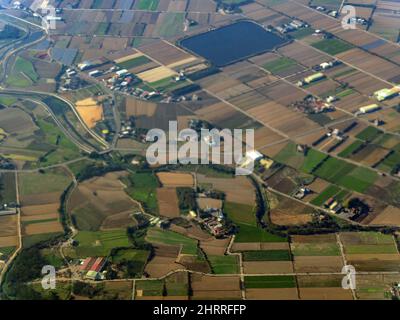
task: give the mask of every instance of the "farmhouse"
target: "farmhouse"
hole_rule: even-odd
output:
[[[80,272],[84,275],[85,278],[91,280],[100,280],[104,278],[104,276],[101,272],[103,269],[105,265],[107,260],[103,257],[93,258],[95,257],[88,257],[82,262],[79,268]]]

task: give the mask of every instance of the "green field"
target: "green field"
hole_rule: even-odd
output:
[[[399,165],[400,165],[400,152],[396,152],[398,151],[392,153],[379,164],[378,169],[386,172],[390,172]]]
[[[237,224],[238,228],[239,226],[239,231],[235,238],[235,242],[287,242],[287,239],[284,238],[270,233],[260,227],[247,225],[245,224]]]
[[[136,58],[135,58],[119,63],[118,66],[123,69],[129,69],[137,67],[148,63],[152,61],[151,60],[145,56],[140,56]]]
[[[313,149],[308,150],[306,154],[297,151],[297,146],[294,142],[289,142],[274,158],[274,160],[280,163],[285,164],[291,167],[302,171],[306,173],[311,173],[317,165],[327,158],[328,156],[317,150]]]
[[[346,232],[340,234],[341,240],[345,247],[351,245],[378,245],[387,244],[394,245],[394,240],[392,235],[375,232]]]
[[[127,277],[136,277],[142,275],[150,253],[149,251],[143,250],[134,249],[128,248],[130,249],[120,249],[115,251],[111,257],[111,262],[120,266],[126,268],[125,275]]]
[[[148,10],[153,11],[157,10],[159,2],[159,0],[138,0],[136,8],[139,10]]]
[[[308,36],[312,35],[314,33],[314,29],[313,29],[309,27],[307,28],[302,28],[293,32],[290,33],[291,36],[296,39],[301,39]]]
[[[341,189],[335,185],[330,185],[325,189],[316,197],[310,202],[310,203],[314,205],[321,206],[329,199],[339,193]]]
[[[41,143],[45,143],[49,145],[52,149],[45,156],[40,158],[40,163],[48,166],[62,162],[69,161],[75,159],[80,156],[79,148],[66,137],[66,136],[52,121],[39,119],[37,123],[40,128],[45,136]],[[34,148],[33,144],[31,147]]]
[[[0,104],[6,106],[10,106],[17,102],[17,99],[15,97],[4,95],[0,95]]]
[[[107,22],[99,22],[96,29],[94,32],[95,35],[103,36],[106,35],[107,31],[108,31],[111,24]]]
[[[372,186],[378,178],[378,173],[367,168],[361,167],[357,167],[348,174],[340,179],[338,183],[346,188],[362,193],[366,192],[370,186]]]
[[[131,245],[128,238],[126,230],[116,230],[114,231],[99,231],[95,232],[87,231],[80,231],[75,239],[78,243],[78,245],[67,252],[67,255],[73,258],[83,258],[97,256],[104,257],[108,256],[113,248],[122,247],[130,247]]]
[[[151,213],[156,214],[158,213],[158,206],[156,190],[159,186],[158,181],[154,174],[151,172],[137,172],[129,175],[129,177],[123,179],[123,182],[128,186],[127,190],[126,190],[130,197],[142,203],[146,210],[147,210]]]
[[[327,158],[327,155],[323,154],[323,153],[313,149],[310,149],[307,153],[303,164],[301,168],[301,170],[307,173],[311,173],[315,168],[318,164],[320,164],[323,160]]]
[[[256,222],[255,211],[253,207],[245,204],[234,203],[230,202],[225,202],[224,207],[224,211],[227,215],[234,223],[251,225],[255,226]]]
[[[25,196],[34,194],[38,194],[56,192],[61,192],[65,190],[71,182],[71,178],[67,174],[60,171],[51,171],[47,171],[44,173],[19,173],[19,186],[21,195]]]
[[[369,126],[357,135],[356,137],[361,140],[369,142],[375,139],[381,134],[383,133],[383,132],[376,128],[371,126]]]
[[[296,280],[294,276],[245,276],[245,281],[244,281],[246,290],[247,289],[256,288],[295,288],[296,286]]]
[[[157,25],[155,29],[155,32],[158,36],[163,37],[172,37],[177,35],[183,32],[183,26],[185,18],[185,14],[184,13],[176,12],[170,12],[166,13],[162,13],[163,17],[161,21],[163,22],[161,23],[157,23]]]
[[[26,87],[31,85],[40,79],[35,70],[33,65],[30,61],[20,57],[17,57],[14,65],[12,74],[10,74],[6,81],[8,85],[19,87]]]
[[[1,173],[0,176],[0,185],[4,186],[2,187],[4,188],[0,188],[0,203],[6,203],[15,202],[16,200],[16,195],[15,178],[15,174],[10,172],[5,172],[7,173]]]
[[[314,173],[318,176],[322,178],[335,183],[337,181],[344,176],[352,171],[355,167],[354,165],[339,159],[330,157],[317,169],[316,169]]]
[[[362,193],[366,191],[378,178],[378,174],[376,172],[364,167],[357,167],[354,165],[345,161],[330,157],[313,173],[319,177],[346,188],[355,191]]]
[[[297,278],[298,286],[301,288],[322,288],[327,287],[332,288],[341,287],[343,276],[339,275],[320,275],[314,276],[302,275],[298,275]]]
[[[385,244],[367,245],[369,244],[363,245],[349,245],[345,247],[345,250],[346,254],[397,254],[398,252],[396,247],[393,242],[393,244]]]
[[[286,250],[260,250],[258,251],[249,251],[243,252],[243,260],[246,261],[292,261],[290,251]]]
[[[313,46],[313,47],[326,53],[331,55],[335,55],[349,50],[353,48],[354,48],[354,46],[343,41],[338,39],[325,39],[312,44],[310,45]]]
[[[45,233],[27,236],[24,236],[23,239],[23,248],[27,248],[39,243],[46,241],[47,241],[56,237],[62,235],[62,233],[58,232],[54,233]]]
[[[297,65],[297,63],[293,60],[289,58],[285,57],[281,57],[277,59],[269,62],[263,65],[262,67],[272,73],[275,74],[286,71],[287,70]]]
[[[292,243],[291,248],[292,248],[292,252],[294,256],[340,256],[341,254],[339,246],[336,242],[323,242],[319,243]]]
[[[8,257],[13,253],[16,248],[13,246],[11,247],[4,247],[0,248],[0,260],[7,260]]]
[[[169,231],[154,228],[149,230],[148,235],[147,233],[146,241],[153,243],[172,245],[177,245],[182,247],[181,254],[197,255],[198,251],[198,245],[197,241],[175,232]]]
[[[82,160],[69,164],[68,167],[72,172],[72,173],[76,176],[89,165],[95,163],[92,161],[87,159],[83,159],[85,160]]]
[[[304,157],[303,153],[297,152],[297,147],[295,143],[291,142],[289,142],[274,158],[274,160],[280,163],[282,163],[292,167],[296,169],[298,169],[302,167],[304,161]]]
[[[237,274],[239,273],[239,269],[238,260],[236,256],[208,256],[208,261],[210,262],[213,273],[218,274]]]
[[[164,286],[164,281],[162,280],[150,280],[140,281],[140,280],[136,282],[136,290],[143,290],[143,296],[163,296]]]
[[[349,146],[337,155],[340,157],[347,158],[353,154],[353,152],[357,150],[362,146],[364,142],[360,141],[361,140],[357,140],[354,142]]]

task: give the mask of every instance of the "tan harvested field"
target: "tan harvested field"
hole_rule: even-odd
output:
[[[275,243],[271,242],[263,242],[241,243],[235,242],[232,247],[232,251],[248,251],[269,250],[288,250],[289,248],[289,243],[283,242],[279,242]]]
[[[177,258],[163,257],[159,257],[155,256],[151,261],[147,263],[145,270],[145,272],[149,274],[151,277],[155,277],[155,278],[164,276],[170,272],[174,270],[182,269],[182,265],[175,263],[176,259]]]
[[[343,265],[342,257],[338,256],[294,256],[294,265],[295,271],[300,273],[307,272],[341,272]]]
[[[255,191],[254,187],[248,178],[241,176],[236,176],[232,178],[218,178],[208,177],[201,174],[197,174],[198,184],[211,184],[214,189],[224,192],[226,195],[226,201],[230,202],[246,204],[254,206],[255,196]]]
[[[115,63],[119,64],[133,59],[138,58],[143,56],[143,54],[137,52],[132,54],[131,54],[114,60]]]
[[[251,300],[298,300],[298,293],[296,288],[264,288],[262,289],[246,289],[246,299]]]
[[[157,109],[157,105],[154,103],[149,102],[127,97],[126,100],[126,113],[127,117],[133,116],[137,117],[141,116],[145,116],[152,117],[155,113]]]
[[[335,242],[336,244],[337,240],[335,234],[325,234],[321,235],[295,235],[291,236],[292,242],[299,243],[331,243]]]
[[[210,234],[203,230],[197,225],[191,222],[190,226],[186,227],[179,226],[175,224],[170,225],[170,230],[181,234],[197,240],[204,240],[208,241],[212,239],[214,239]]]
[[[290,212],[282,210],[277,209],[270,211],[270,217],[272,222],[277,225],[293,225],[306,224],[312,221],[312,218],[310,214],[294,214]]]
[[[240,280],[239,276],[235,277],[236,276],[222,277],[217,277],[195,274],[192,275],[191,287],[193,291],[213,291],[217,292],[220,291],[224,292],[228,292],[240,291]]]
[[[292,225],[305,224],[312,221],[312,213],[314,212],[314,208],[308,206],[283,196],[269,192],[268,193],[268,197],[271,202],[270,218],[273,223],[277,225]]]
[[[243,263],[244,269],[244,273],[249,274],[277,274],[294,273],[292,261],[248,261]]]
[[[193,56],[181,49],[165,41],[159,40],[161,41],[154,42],[150,44],[144,45],[139,48],[139,50],[149,56],[156,61],[162,64],[167,65],[171,65],[178,64],[182,61],[188,61],[188,59],[196,59]]]
[[[158,178],[163,187],[193,187],[194,185],[194,180],[192,174],[188,173],[168,172],[160,172],[156,174]]]
[[[60,203],[49,203],[49,204],[27,206],[22,207],[22,215],[25,216],[48,215],[51,214],[58,214],[58,211],[60,207]]]
[[[385,209],[379,214],[368,224],[372,225],[379,225],[400,226],[400,209],[396,207],[390,206],[389,206]]]
[[[321,288],[299,288],[299,294],[301,300],[354,300],[352,295],[351,290],[346,290],[342,288],[331,288],[323,287]]]
[[[177,74],[176,73],[176,72],[166,67],[162,66],[156,68],[142,72],[137,75],[140,79],[146,82],[151,83],[171,77]]]
[[[223,203],[223,201],[218,199],[208,198],[198,198],[197,201],[199,208],[203,210],[209,208],[213,208],[222,209]]]
[[[0,237],[4,237],[13,236],[17,234],[17,215],[9,215],[7,216],[0,216]]]
[[[200,241],[200,247],[204,252],[207,255],[221,255],[221,256],[225,254],[230,241],[230,239],[229,238],[223,239],[218,239],[210,238],[212,239]]]
[[[326,189],[329,185],[330,184],[326,181],[319,178],[317,178],[313,183],[307,186],[309,188],[316,193],[319,193]]]
[[[290,109],[279,103],[273,100],[267,101],[263,104],[252,108],[247,111],[261,123],[270,126],[281,133],[283,133],[294,139],[299,135],[303,133],[318,129],[320,128],[318,124],[309,119],[303,114]],[[294,92],[290,86],[286,88],[279,88],[279,92]],[[291,99],[289,95],[287,103],[291,103],[290,99],[296,101],[303,98],[301,97]]]
[[[12,236],[0,236],[0,248],[7,247],[17,246],[18,244],[18,236],[16,235]]]
[[[53,192],[49,193],[36,194],[28,195],[24,195],[21,202],[23,207],[36,206],[51,204],[56,203],[59,201],[61,193],[59,192]]]
[[[103,109],[101,105],[99,105],[97,101],[96,101],[92,98],[86,98],[88,99],[81,100],[77,102],[76,103],[76,108],[80,116],[88,127],[90,128],[94,128],[99,121],[103,120]]]
[[[152,277],[160,277],[164,276],[171,271],[179,269],[182,269],[182,265],[176,263],[180,249],[179,246],[165,245],[158,244],[154,246],[154,255],[150,261],[146,264],[145,271]]]
[[[63,228],[60,222],[58,221],[53,221],[49,222],[44,222],[28,224],[29,225],[24,226],[23,231],[24,235],[30,236],[31,235],[41,234],[46,233],[50,233],[63,232]]]
[[[304,65],[308,67],[311,67],[316,65],[330,60],[329,56],[319,52],[312,48],[298,42],[295,42],[290,44],[279,49],[278,52],[290,58],[295,60]]]
[[[177,195],[177,192],[175,188],[158,188],[157,191],[157,195],[159,210],[160,215],[169,218],[179,217],[180,215],[179,203]]]
[[[115,172],[106,174],[105,176],[92,178],[81,183],[74,190],[68,202],[67,210],[74,215],[78,225],[85,230],[90,230],[124,228],[137,222],[130,216],[136,212],[141,212],[140,206],[126,194],[125,187],[119,179],[127,175],[127,172]]]

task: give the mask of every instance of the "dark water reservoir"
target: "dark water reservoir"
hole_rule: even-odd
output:
[[[273,33],[267,31],[262,27],[255,23],[248,21],[242,21],[218,29],[201,34],[182,40],[180,44],[185,48],[193,52],[198,55],[203,57],[212,62],[215,66],[220,67],[224,66],[243,59],[269,51],[286,42],[286,40]]]

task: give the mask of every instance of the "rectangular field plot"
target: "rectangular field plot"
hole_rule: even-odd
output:
[[[259,251],[247,251],[243,252],[243,260],[246,261],[291,261],[291,255],[289,251],[287,250],[261,250]]]
[[[373,271],[377,272],[396,271],[400,271],[400,256],[393,236],[374,232],[365,232],[353,233],[349,232],[347,233],[341,233],[340,238],[343,244],[346,258],[349,264],[353,265],[358,271]]]
[[[302,276],[297,276],[297,283],[298,283],[300,299],[305,300],[352,300],[353,298],[351,290],[346,290],[342,288],[342,275],[328,275],[306,276],[300,275]]]
[[[208,256],[208,259],[211,265],[211,266],[213,273],[218,274],[237,274],[239,271],[239,266],[237,256]]]
[[[386,275],[383,274],[379,275],[360,275],[356,278],[357,282],[356,293],[357,299],[366,300],[391,300],[392,298],[390,291],[394,284],[400,281],[399,275]]]
[[[246,289],[265,288],[292,288],[296,287],[296,280],[294,276],[245,276],[244,284]]]
[[[321,235],[299,236],[293,236],[291,246],[292,253],[295,257],[298,256],[340,256],[340,250],[335,234],[329,234],[327,235]]]

